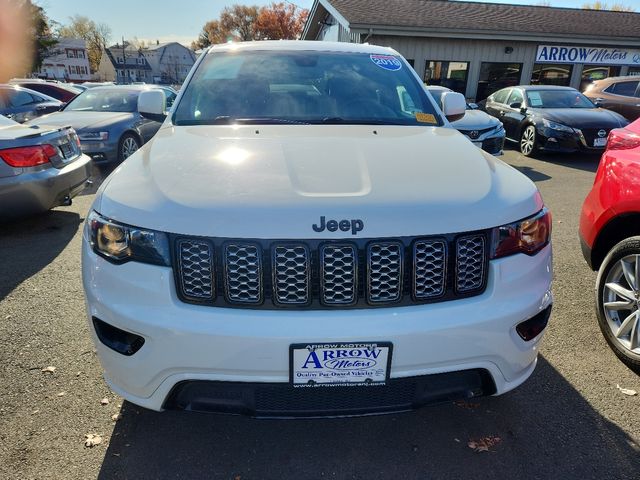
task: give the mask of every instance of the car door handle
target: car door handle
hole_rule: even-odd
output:
[[[501,117],[507,114],[506,113],[505,111],[500,111],[499,113],[499,117],[500,115]]]

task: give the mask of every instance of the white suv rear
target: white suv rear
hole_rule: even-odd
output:
[[[135,404],[158,410],[173,408],[285,417],[359,414],[405,410],[428,403],[503,393],[524,382],[535,368],[538,346],[552,307],[550,217],[534,184],[514,169],[472,145],[447,122],[464,114],[464,98],[447,92],[441,112],[406,61],[392,49],[357,44],[283,41],[219,45],[200,57],[157,136],[122,164],[101,186],[86,225],[83,249],[83,275],[90,326],[110,388]],[[142,93],[140,110],[154,118],[163,113],[160,92]]]

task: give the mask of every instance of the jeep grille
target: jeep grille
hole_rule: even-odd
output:
[[[368,239],[331,241],[311,240],[293,242],[274,240],[233,240],[217,238],[174,238],[176,286],[181,299],[186,302],[228,307],[259,308],[360,308],[418,304],[449,300],[477,295],[484,291],[487,279],[488,253],[487,231],[468,234],[433,237],[404,237],[396,239]]]

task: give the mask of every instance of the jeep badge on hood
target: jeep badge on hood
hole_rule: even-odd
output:
[[[358,219],[347,220],[347,219],[339,220],[332,220],[326,221],[325,216],[321,216],[320,219],[319,225],[313,223],[312,227],[315,232],[323,232],[325,229],[331,232],[335,232],[339,229],[345,232],[351,230],[352,235],[355,235],[364,228],[364,224],[362,220]]]

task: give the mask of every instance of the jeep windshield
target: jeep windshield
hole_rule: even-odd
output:
[[[173,122],[177,125],[254,124],[361,124],[384,125],[441,125],[441,119],[408,65],[399,56],[356,53],[306,51],[250,51],[236,50],[209,53],[199,65],[174,112]]]

